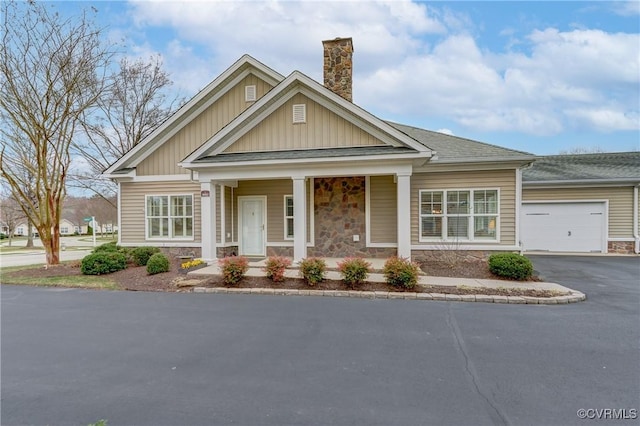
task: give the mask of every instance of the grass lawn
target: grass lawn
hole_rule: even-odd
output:
[[[33,266],[18,266],[16,267],[8,267],[0,269],[0,282],[15,285],[49,286],[54,287],[60,286],[74,288],[88,288],[110,290],[116,290],[120,289],[117,283],[113,280],[106,276],[78,275],[67,275],[65,274],[58,276],[54,274],[50,276],[43,276],[37,273],[31,274],[12,274],[10,278],[6,279],[5,274],[13,272],[26,271],[33,270],[34,272],[42,270],[42,266],[35,267]]]

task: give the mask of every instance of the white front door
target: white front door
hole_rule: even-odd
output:
[[[241,255],[254,256],[265,256],[266,234],[265,211],[266,197],[238,197],[239,203],[239,218],[240,238],[239,251]]]

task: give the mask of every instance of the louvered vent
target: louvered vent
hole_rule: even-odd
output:
[[[293,107],[293,123],[306,123],[306,105],[304,104],[294,104]]]
[[[245,86],[245,101],[247,102],[251,102],[256,101],[257,97],[256,92],[256,86],[254,85],[247,85],[249,86]]]

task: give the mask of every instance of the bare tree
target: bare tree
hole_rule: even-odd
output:
[[[4,198],[0,201],[0,219],[7,229],[8,244],[11,246],[13,237],[17,226],[25,220],[24,214],[15,199],[9,196],[10,197]]]
[[[3,2],[1,11],[3,16],[2,41],[0,48],[0,112],[1,122],[0,177],[7,182],[27,218],[37,229],[46,252],[47,265],[59,264],[60,249],[59,226],[62,202],[65,196],[65,186],[71,161],[70,147],[83,114],[95,106],[102,92],[106,67],[113,54],[101,41],[102,30],[95,27],[85,12],[74,18],[64,19],[44,3]]]
[[[162,67],[162,59],[157,55],[147,62],[141,59],[133,61],[126,58],[121,59],[118,71],[110,76],[109,85],[98,100],[98,109],[86,115],[83,120],[84,141],[77,142],[75,146],[89,166],[89,170],[73,179],[73,185],[85,189],[93,190],[97,195],[105,195],[105,199],[116,199],[110,195],[115,194],[115,185],[109,181],[101,181],[96,179],[108,166],[121,157],[146,137],[173,113],[180,102],[177,96],[169,97],[168,90],[173,83]]]
[[[564,150],[559,151],[559,155],[587,154],[602,153],[606,152],[604,149],[598,146],[588,147],[583,147],[577,146],[579,147],[574,147]]]

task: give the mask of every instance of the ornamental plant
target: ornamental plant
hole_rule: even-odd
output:
[[[371,270],[371,264],[362,258],[358,257],[353,258],[347,258],[342,262],[337,263],[338,269],[342,276],[342,281],[347,285],[352,288],[357,285],[362,284],[367,278]]]
[[[152,275],[164,272],[168,272],[170,268],[169,260],[165,254],[161,253],[156,253],[151,256],[147,262],[146,267],[148,275]]]
[[[419,272],[419,265],[413,262],[408,259],[394,256],[389,258],[385,263],[383,270],[384,275],[387,283],[393,286],[408,289],[413,289],[416,285]]]
[[[304,280],[306,282],[310,285],[313,286],[323,281],[327,268],[326,263],[323,259],[319,258],[312,257],[304,259],[300,262],[300,273]]]
[[[161,251],[158,247],[144,246],[140,246],[142,247],[137,247],[132,250],[131,255],[135,264],[138,266],[146,266],[147,263],[151,256]]]
[[[181,268],[184,269],[188,269],[199,266],[205,264],[205,262],[201,259],[195,259],[181,263]]]
[[[263,270],[266,274],[267,278],[268,278],[275,282],[280,282],[284,281],[285,275],[285,270],[291,265],[291,261],[289,258],[281,256],[270,256],[266,261],[265,268],[264,266]]]
[[[81,262],[81,272],[86,275],[97,275],[108,274],[117,271],[126,269],[126,258],[124,254],[118,252],[102,251],[103,252],[93,253],[88,255],[83,258]]]
[[[231,285],[236,284],[242,280],[249,268],[249,263],[247,258],[243,256],[229,256],[218,261],[219,267],[222,273],[224,282]]]
[[[488,260],[489,270],[494,274],[503,277],[515,280],[526,280],[530,278],[533,273],[533,266],[530,260],[524,256],[516,253],[498,253],[490,256]]]

